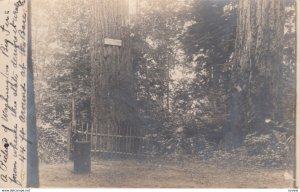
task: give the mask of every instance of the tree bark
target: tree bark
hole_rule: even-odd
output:
[[[126,27],[129,12],[128,7],[128,0],[93,0],[93,38],[91,39],[93,51],[92,52],[92,64],[91,68],[92,82],[92,90],[91,103],[93,123],[98,128],[97,132],[101,134],[118,135],[139,135],[139,133],[136,122],[136,115],[137,113],[135,107],[134,87],[132,61],[129,39],[129,33]],[[104,38],[106,38],[122,40],[122,46],[104,45]],[[107,150],[112,149],[114,144],[112,140],[104,137],[99,145],[106,146]],[[125,142],[119,142],[117,147],[123,151],[125,150]],[[136,146],[129,146],[132,148],[136,148]]]
[[[252,131],[262,132],[266,127],[265,120],[270,119],[277,121],[281,121],[281,112],[280,105],[281,91],[282,67],[284,24],[284,0],[241,0],[239,3],[239,9],[237,27],[237,32],[235,50],[235,60],[231,80],[231,97],[229,105],[229,112],[230,118],[229,129],[226,138],[227,147],[237,147],[241,145],[243,135]]]

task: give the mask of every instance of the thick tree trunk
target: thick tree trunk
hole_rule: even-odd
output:
[[[140,135],[136,125],[136,117],[133,76],[132,61],[129,39],[129,34],[126,28],[126,23],[128,20],[128,0],[94,0],[93,11],[93,37],[91,40],[93,49],[92,54],[92,65],[91,69],[92,81],[92,90],[91,103],[93,122],[94,126],[98,127],[97,133],[113,135]],[[122,46],[108,45],[104,45],[104,38],[106,38],[122,40]],[[108,136],[102,139],[98,145],[107,147],[109,151],[114,145]],[[122,150],[125,146],[125,144],[119,141],[117,148]],[[130,146],[131,148],[135,148],[134,146]]]
[[[239,12],[238,17],[235,58],[235,62],[233,68],[231,97],[229,110],[230,118],[229,130],[226,136],[227,147],[238,147],[242,142],[242,138],[243,134],[252,131],[262,131],[266,127],[265,120],[270,119],[277,121],[281,121],[280,96],[281,98],[280,84],[282,73],[281,67],[282,63],[283,38],[284,32],[284,0],[241,0],[239,3]]]

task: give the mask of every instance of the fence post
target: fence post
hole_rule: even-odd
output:
[[[71,142],[72,136],[71,138],[72,130],[72,122],[71,122],[68,127],[68,131],[67,140],[68,140],[67,147],[67,154],[70,161],[71,159],[71,144],[72,140]]]
[[[88,142],[88,134],[89,128],[89,124],[87,122],[86,127],[86,135],[85,133],[86,137],[85,138],[86,142]]]
[[[98,124],[96,124],[95,127],[96,131],[95,144],[95,152],[97,152],[98,138]]]
[[[90,133],[91,149],[92,151],[93,149],[94,140],[93,135],[94,130],[93,127],[93,123],[91,123],[90,126],[91,126]]]

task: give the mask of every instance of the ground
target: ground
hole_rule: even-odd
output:
[[[242,163],[217,161],[197,161],[193,160],[181,162],[161,160],[98,160],[92,162],[92,172],[87,175],[76,175],[72,173],[73,167],[73,162],[57,164],[40,164],[40,183],[41,187],[50,188],[74,188],[72,187],[97,188],[123,187],[130,188],[155,188],[159,187],[164,188],[290,188],[293,186],[292,181],[285,178],[287,172],[282,168],[264,168],[253,166],[246,166]]]

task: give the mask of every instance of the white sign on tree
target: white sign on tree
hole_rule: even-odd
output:
[[[107,45],[118,46],[122,46],[122,40],[108,38],[104,38],[104,44]]]

